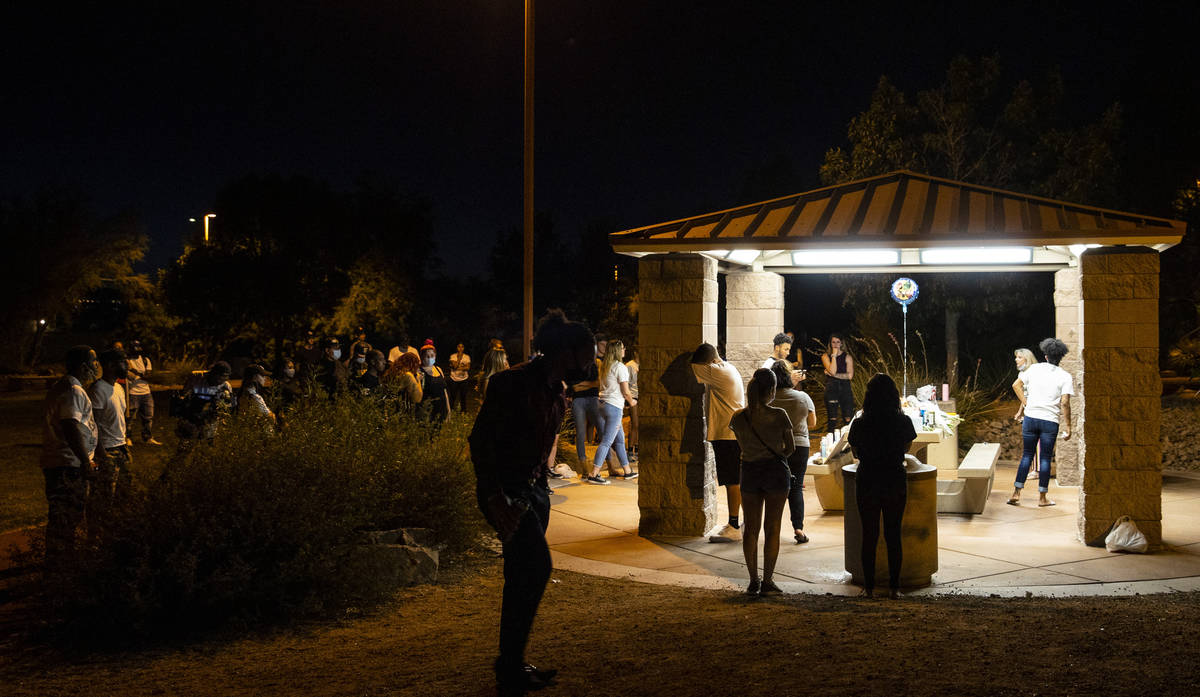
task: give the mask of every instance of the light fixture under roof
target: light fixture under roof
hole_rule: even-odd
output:
[[[1086,250],[1100,247],[1102,245],[1096,244],[1075,244],[1068,247],[1072,255],[1078,258]]]
[[[921,250],[920,259],[922,264],[941,265],[970,264],[1017,264],[1030,263],[1032,259],[1032,249],[1028,247],[980,247],[976,248],[942,248]]]
[[[797,250],[792,252],[792,261],[795,266],[815,266],[838,267],[892,265],[898,264],[900,255],[899,250],[893,249],[860,249],[844,250]]]
[[[757,260],[760,255],[760,251],[753,249],[736,249],[728,253],[726,258],[732,261],[744,264],[749,264]]]

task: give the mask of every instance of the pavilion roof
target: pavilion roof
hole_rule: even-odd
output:
[[[965,183],[904,170],[678,220],[613,233],[609,236],[615,252],[644,253],[722,249],[782,250],[867,247],[876,248],[984,247],[993,246],[1146,245],[1162,250],[1179,243],[1187,227],[1184,222],[1083,205]]]

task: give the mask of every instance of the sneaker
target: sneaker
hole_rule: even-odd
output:
[[[597,485],[607,485],[610,483],[608,480],[604,479],[597,475],[588,475],[584,479],[587,483]]]
[[[638,478],[639,474],[638,472],[633,472],[622,475],[622,478],[627,481],[632,480]]]
[[[740,541],[741,537],[741,531],[727,524],[709,536],[709,543],[726,543]]]
[[[563,479],[564,475],[553,469],[548,471],[548,477],[551,479]]]
[[[145,441],[145,444],[159,446],[163,444],[154,438],[152,437]]]
[[[745,595],[752,596],[756,596],[760,594],[760,580],[754,579],[750,581],[748,586],[745,592]]]
[[[781,595],[784,592],[771,580],[762,580],[760,588],[760,595],[765,596]]]

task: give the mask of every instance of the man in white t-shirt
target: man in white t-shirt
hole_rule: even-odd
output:
[[[128,376],[127,358],[123,351],[114,349],[102,353],[99,358],[103,375],[87,388],[98,432],[98,442],[95,458],[97,465],[96,476],[91,485],[87,508],[90,529],[96,518],[107,516],[118,488],[127,488],[130,477],[131,456],[127,444],[127,430],[126,413],[128,405],[124,387],[118,382]]]
[[[129,402],[131,419],[136,415],[141,425],[141,438],[144,443],[151,445],[162,445],[153,436],[154,403],[148,377],[153,369],[151,359],[144,353],[141,341],[133,340],[127,360],[128,377],[126,378],[127,396]]]
[[[731,542],[740,539],[739,515],[741,506],[740,479],[741,451],[730,423],[733,414],[746,406],[743,382],[739,372],[733,365],[722,360],[714,346],[704,343],[697,348],[691,359],[691,367],[697,381],[706,386],[707,418],[707,439],[713,447],[718,485],[726,487],[729,516],[728,523],[709,537],[709,542]]]
[[[1016,477],[1014,492],[1007,503],[1014,506],[1019,505],[1019,499],[1035,453],[1039,452],[1039,507],[1056,505],[1047,496],[1050,473],[1050,465],[1056,440],[1060,431],[1064,439],[1070,439],[1070,408],[1069,397],[1074,393],[1071,375],[1058,366],[1068,351],[1066,344],[1057,338],[1048,338],[1038,345],[1047,362],[1031,365],[1020,374],[1013,387],[1022,404],[1015,417],[1022,420],[1023,453]]]
[[[780,360],[786,361],[789,365],[791,386],[795,387],[804,378],[804,371],[792,368],[792,364],[788,359],[793,343],[793,337],[787,333],[778,333],[773,340],[773,350],[759,367],[765,369],[774,370],[775,363]]]
[[[87,494],[87,482],[95,466],[93,458],[97,442],[97,430],[91,402],[83,386],[95,380],[100,369],[95,353],[90,347],[81,345],[68,350],[65,361],[67,373],[50,388],[43,403],[43,449],[40,462],[44,477],[48,509],[46,533],[46,566],[52,570],[65,561],[74,547],[77,529],[83,520]]]

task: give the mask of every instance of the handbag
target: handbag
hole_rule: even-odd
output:
[[[1117,520],[1105,539],[1105,547],[1110,552],[1144,553],[1148,547],[1148,541],[1128,515],[1124,515]]]

